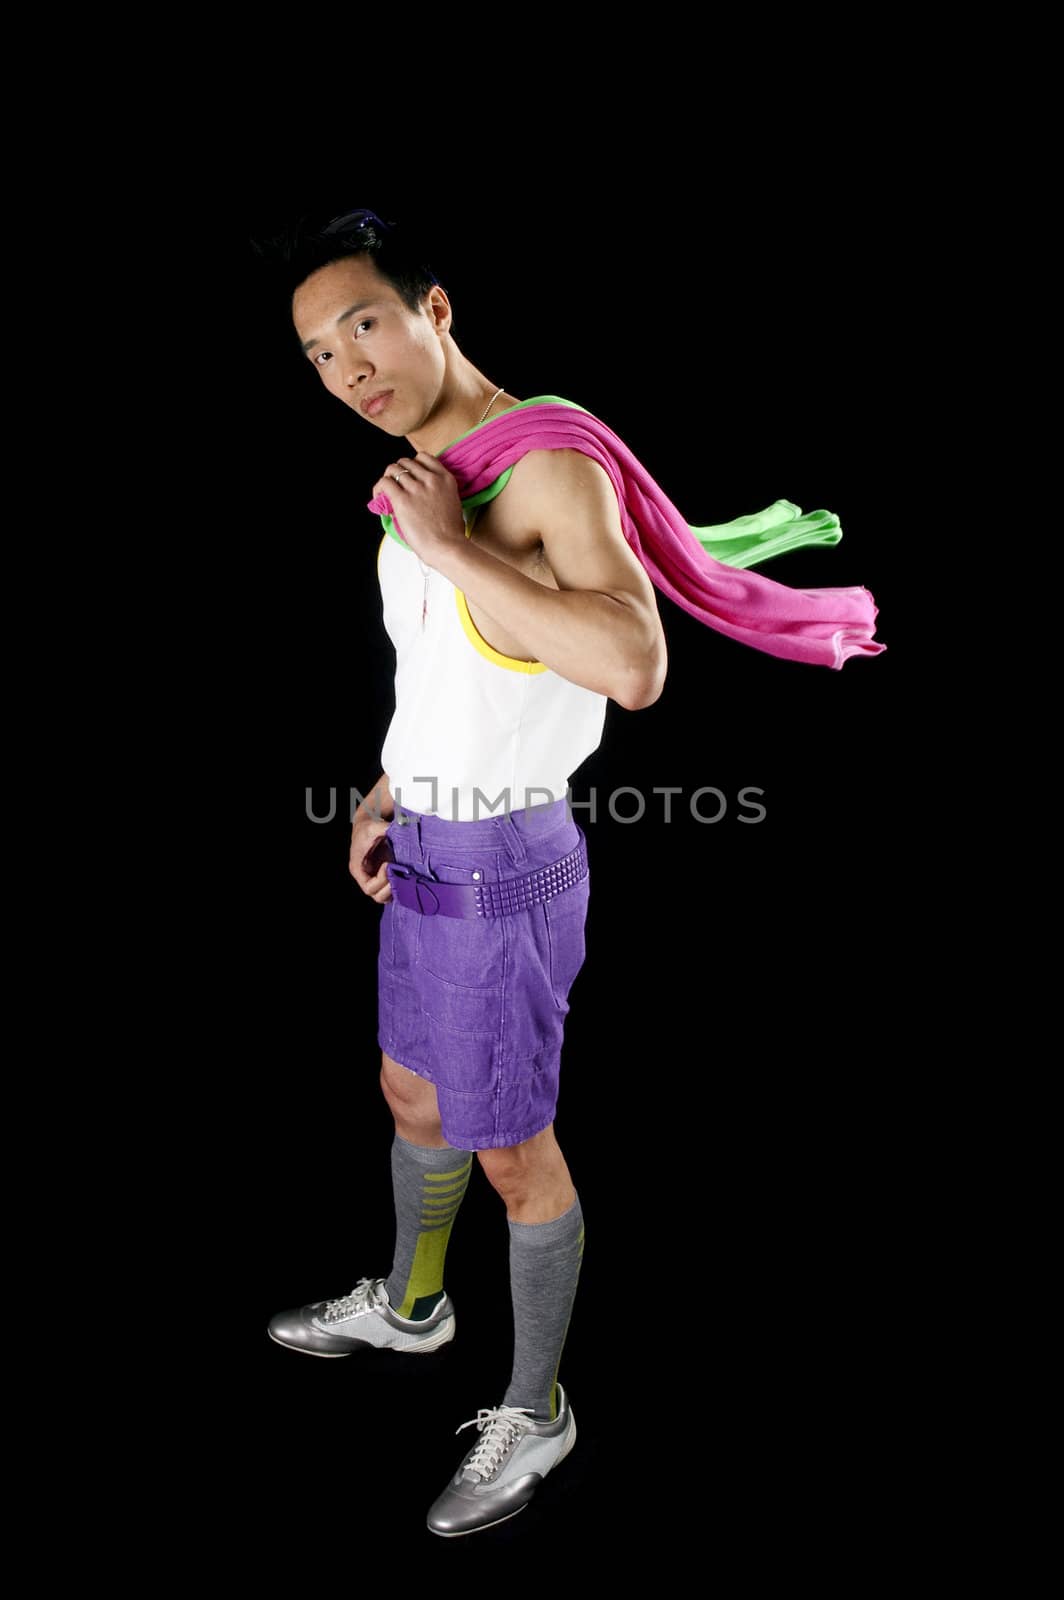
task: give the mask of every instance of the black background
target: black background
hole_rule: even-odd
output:
[[[903,306],[897,295],[902,201],[885,164],[854,187],[838,146],[740,169],[719,158],[694,183],[676,161],[655,168],[653,178],[552,184],[532,145],[496,154],[475,207],[400,159],[335,179],[260,170],[247,185],[249,234],[363,205],[423,227],[454,310],[456,342],[489,381],[522,398],[548,392],[582,403],[622,436],[691,523],[720,522],[785,498],[838,513],[844,534],[836,548],[800,550],[754,569],[796,588],[864,584],[874,595],[885,653],[832,670],[776,659],[714,633],[657,593],[671,658],[663,697],[637,714],[610,703],[602,746],[572,778],[575,799],[599,792],[599,820],[579,810],[593,873],[585,966],[573,988],[555,1129],[582,1202],[588,1242],[562,1366],[580,1431],[576,1450],[517,1519],[467,1540],[443,1541],[424,1531],[424,1514],[476,1433],[456,1426],[503,1397],[512,1353],[505,1209],[477,1165],[451,1239],[445,1280],[457,1307],[458,1339],[435,1357],[316,1361],[273,1345],[264,1328],[274,1310],[341,1293],[391,1266],[390,1115],[380,1092],[375,1000],[378,911],[348,876],[348,792],[373,783],[391,708],[393,657],[381,620],[374,562],[382,524],[364,508],[384,464],[411,450],[337,403],[298,354],[288,306],[251,262],[242,400],[244,550],[256,597],[239,624],[246,689],[231,768],[243,796],[219,827],[242,880],[233,1042],[248,1062],[240,1217],[248,1459],[258,1535],[267,1549],[337,1553],[388,1527],[394,1581],[442,1548],[539,1552],[559,1535],[644,1542],[696,1536],[712,1478],[715,1515],[752,1528],[768,1509],[781,1539],[812,1538],[809,1504],[842,1506],[852,1528],[866,1512],[856,1481],[897,1397],[886,1350],[901,1337],[894,1221],[904,1180],[893,1157],[910,1065],[903,1003],[917,902],[907,797],[925,749],[915,733],[917,632],[898,528],[909,458],[898,438],[898,405],[909,381]],[[629,825],[611,818],[605,801],[621,785],[644,792],[647,814]],[[686,802],[705,784],[723,791],[727,812],[713,825],[693,821]],[[673,1475],[671,1438],[706,1454],[699,1471]],[[763,789],[764,821],[742,823],[742,787]],[[319,813],[337,790],[337,817],[321,826],[306,817],[307,788]],[[669,827],[653,786],[680,785]]]

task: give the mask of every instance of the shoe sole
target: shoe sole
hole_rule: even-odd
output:
[[[416,1345],[397,1348],[389,1345],[374,1345],[368,1342],[352,1341],[352,1348],[348,1350],[325,1351],[299,1344],[292,1344],[279,1339],[267,1328],[269,1338],[283,1348],[310,1355],[327,1358],[343,1358],[362,1350],[386,1350],[398,1355],[430,1353],[453,1339],[455,1334],[455,1322],[451,1319],[450,1327],[444,1326],[434,1334],[428,1335]]]
[[[440,1530],[427,1523],[428,1530],[441,1537],[463,1537],[499,1525],[503,1522],[512,1518],[528,1507],[532,1500],[529,1500],[513,1511],[488,1523],[481,1523],[474,1527],[460,1530]],[[576,1441],[576,1429],[575,1418],[573,1418],[568,1441],[549,1471],[554,1471],[571,1451]]]

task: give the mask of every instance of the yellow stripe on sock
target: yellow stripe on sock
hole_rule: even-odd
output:
[[[453,1220],[445,1226],[419,1234],[405,1295],[401,1306],[397,1308],[397,1315],[409,1317],[414,1305],[420,1298],[439,1293],[443,1287],[443,1266]]]
[[[409,1277],[401,1305],[395,1308],[398,1315],[408,1318],[418,1300],[441,1292],[443,1288],[443,1268],[452,1226],[467,1188],[472,1166],[472,1153],[462,1167],[446,1172],[423,1174],[423,1184],[419,1233]]]
[[[428,1183],[440,1182],[448,1178],[456,1178],[471,1172],[471,1159],[461,1167],[445,1172],[428,1172],[424,1174],[424,1180]]]

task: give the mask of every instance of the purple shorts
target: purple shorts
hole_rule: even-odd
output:
[[[424,915],[391,899],[383,905],[378,962],[379,1046],[397,1062],[435,1085],[444,1139],[458,1149],[476,1150],[521,1144],[546,1128],[555,1118],[564,1027],[570,988],[584,962],[589,876],[553,898],[514,913],[482,918]],[[398,806],[387,832],[396,863],[415,866],[447,883],[488,882],[520,877],[567,855],[585,837],[564,800],[473,821],[453,821]]]

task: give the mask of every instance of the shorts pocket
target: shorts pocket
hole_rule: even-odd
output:
[[[589,900],[590,878],[589,873],[577,884],[543,903],[549,948],[550,985],[555,1004],[563,1012],[569,1011],[568,998],[572,985],[584,962],[586,953],[585,928]]]
[[[498,1079],[499,1041],[502,1031],[506,941],[500,918],[430,916],[415,914],[417,987],[431,1042],[434,1081],[456,1094],[483,1095],[492,1091]],[[463,854],[443,847],[426,851],[425,875],[450,884],[474,884],[473,872],[486,873],[484,852]]]
[[[437,913],[429,916],[413,912],[416,922],[414,959],[430,982],[427,986],[435,996],[440,1021],[455,1025],[452,1020],[460,1008],[461,994],[468,993],[472,1008],[483,1007],[487,997],[500,991],[504,971],[504,938],[498,917],[451,917]],[[426,875],[448,884],[474,884],[473,871],[484,872],[483,864],[457,865],[455,859],[445,860],[442,854],[436,856],[428,854]]]
[[[491,1039],[499,1033],[501,1021],[501,986],[482,988],[456,985],[437,977],[424,967],[418,977],[422,1008],[431,1020],[450,1035],[460,1035],[470,1039]]]

